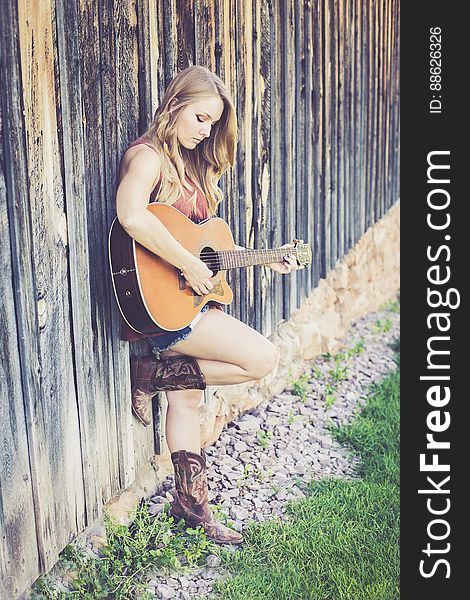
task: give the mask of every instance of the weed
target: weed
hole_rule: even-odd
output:
[[[388,332],[391,328],[393,324],[391,320],[392,319],[386,318],[388,319],[377,319],[373,325],[373,329],[374,333],[378,333],[383,332],[383,333]]]
[[[399,313],[400,311],[400,295],[398,294],[397,298],[384,303],[378,310],[391,312],[394,313]]]
[[[310,391],[309,380],[309,376],[307,373],[303,373],[298,379],[293,382],[292,387],[294,394],[298,396],[304,401]]]
[[[325,399],[325,406],[327,409],[331,407],[334,403],[336,401],[337,397],[335,394],[326,394]]]
[[[257,437],[260,444],[263,448],[266,448],[269,444],[269,439],[273,436],[272,432],[269,431],[267,432],[263,430],[259,430],[257,433]]]
[[[342,352],[338,352],[340,353],[335,354],[333,358],[334,358],[335,364],[337,365],[341,364],[342,361],[346,359],[346,354]]]
[[[347,357],[348,359],[364,352],[364,348],[365,344],[363,337],[353,346],[353,348],[347,351]]]
[[[254,473],[256,479],[261,482],[265,482],[267,480],[271,479],[273,476],[273,471],[270,469],[265,470],[263,469],[257,468],[255,472]]]
[[[252,468],[251,464],[246,463],[244,466],[244,471],[240,478],[236,481],[236,485],[238,489],[239,488],[243,486],[245,482],[247,477],[250,473]]]
[[[325,403],[325,408],[329,408],[333,405],[337,398],[336,393],[336,387],[333,383],[328,383],[325,387],[324,393]]]
[[[148,511],[148,505],[142,503],[134,513],[131,525],[127,526],[114,523],[109,517],[105,519],[107,544],[101,549],[101,555],[97,558],[92,558],[82,550],[76,542],[71,543],[61,552],[60,561],[73,576],[71,583],[71,590],[66,597],[75,597],[85,600],[116,598],[122,600],[129,598],[146,598],[146,580],[151,570],[157,569],[164,572],[185,571],[203,563],[203,559],[215,549],[214,543],[206,537],[202,527],[187,528],[182,520],[175,525],[173,518],[165,511],[153,517]],[[42,594],[41,598],[62,599],[65,595],[57,596],[42,580],[33,587]]]
[[[294,414],[296,413],[294,411],[290,411],[288,417],[287,421],[289,426],[290,426],[297,420],[302,419],[302,415],[298,414]]]
[[[211,509],[216,519],[217,520],[222,523],[232,528],[234,524],[226,514],[223,509],[223,505],[219,504],[211,503]]]
[[[347,375],[349,371],[348,367],[344,366],[344,367],[337,365],[335,367],[329,371],[329,375],[332,380],[337,383],[346,379],[347,379]]]
[[[318,367],[314,367],[313,372],[313,377],[317,380],[321,380],[324,378],[324,374],[323,373]]]

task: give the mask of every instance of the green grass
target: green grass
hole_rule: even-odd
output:
[[[399,374],[398,369],[372,390],[365,407],[350,425],[334,428],[333,434],[360,456],[360,480],[348,480],[329,478],[307,483],[308,497],[288,504],[289,521],[276,520],[251,525],[244,531],[245,543],[239,552],[230,553],[220,550],[224,565],[233,576],[215,584],[214,589],[223,600],[288,600],[301,599],[324,600],[392,600],[399,598]]]

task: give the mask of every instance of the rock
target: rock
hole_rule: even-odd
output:
[[[249,451],[240,453],[239,459],[245,464],[250,463],[252,463],[254,459],[252,450]]]
[[[237,452],[244,452],[247,450],[249,450],[249,446],[240,440],[236,442],[235,443],[234,447]]]
[[[151,516],[155,516],[163,512],[165,507],[165,504],[161,503],[162,504],[153,503],[149,505],[148,510],[148,511]]]
[[[230,509],[230,515],[233,519],[241,521],[243,521],[247,520],[249,515],[248,510],[239,506],[232,506]]]
[[[159,598],[163,600],[168,600],[175,597],[176,595],[176,591],[172,588],[169,586],[162,583],[160,583],[156,588],[156,592],[157,598]]]
[[[259,431],[262,419],[249,416],[249,418],[245,418],[237,423],[237,426],[240,431]]]
[[[189,586],[190,582],[186,577],[182,576],[180,577],[179,578],[179,582],[182,587],[185,588]]]
[[[218,556],[214,555],[209,555],[206,560],[207,567],[208,566],[214,568],[218,567],[221,563],[221,560]]]

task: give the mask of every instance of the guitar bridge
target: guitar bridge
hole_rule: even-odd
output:
[[[182,272],[180,271],[178,274],[178,279],[179,289],[181,290],[185,290],[186,288],[186,281]]]

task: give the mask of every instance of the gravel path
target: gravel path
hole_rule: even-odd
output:
[[[309,480],[329,476],[355,478],[355,466],[348,456],[350,452],[331,438],[328,428],[331,423],[346,423],[366,398],[371,384],[379,381],[395,367],[394,352],[390,345],[399,335],[400,315],[387,309],[366,315],[352,326],[341,351],[346,356],[339,361],[323,356],[311,361],[311,371],[298,381],[295,389],[286,389],[283,393],[268,399],[226,427],[214,446],[205,449],[208,467],[209,501],[220,505],[240,532],[251,521],[263,521],[274,517],[285,518],[285,506],[289,500],[304,497],[305,483]],[[228,575],[219,567],[219,558],[211,554],[205,567],[179,577],[160,577],[156,574],[148,584],[155,598],[171,599],[209,598],[214,580]],[[172,499],[173,477],[167,477],[158,493],[150,499],[150,510],[156,515],[167,501]]]

